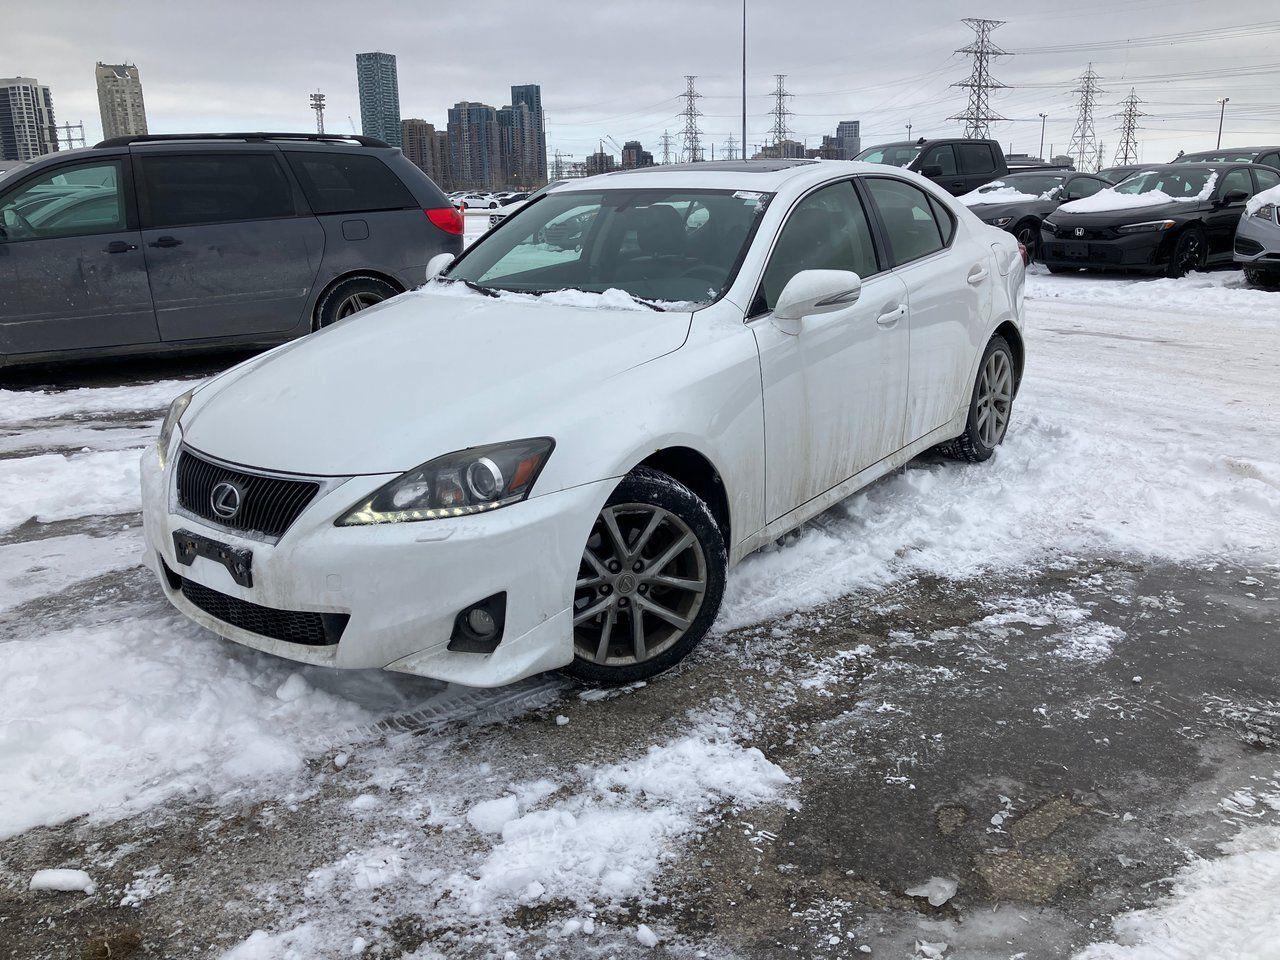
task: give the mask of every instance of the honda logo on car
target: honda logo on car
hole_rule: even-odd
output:
[[[239,513],[242,503],[243,495],[241,489],[234,483],[230,481],[221,481],[214,486],[210,495],[210,502],[211,508],[216,515],[223,519],[232,519]]]
[[[1083,237],[1085,234],[1085,229],[1082,227],[1075,227],[1074,230],[1074,235],[1077,237]]]

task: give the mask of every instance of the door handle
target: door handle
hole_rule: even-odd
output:
[[[111,241],[106,248],[106,252],[110,254],[118,254],[132,251],[137,249],[137,246],[123,241]]]
[[[988,278],[989,272],[985,267],[977,266],[972,269],[967,278],[967,282],[972,285],[976,285]]]
[[[900,304],[895,308],[878,316],[876,320],[877,324],[884,326],[892,326],[901,318],[906,315],[907,309],[905,305]]]
[[[165,235],[148,244],[153,248],[171,248],[181,245],[183,241],[172,236]]]

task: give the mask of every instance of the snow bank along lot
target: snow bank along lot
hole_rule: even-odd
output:
[[[1280,297],[1246,288],[1236,272],[1154,281],[1035,273],[1027,280],[1029,365],[1008,440],[989,465],[963,466],[927,458],[831,511],[785,544],[751,558],[731,576],[719,632],[679,675],[622,694],[575,691],[554,677],[483,695],[402,677],[313,671],[225,643],[172,614],[140,565],[136,454],[170,398],[187,387],[180,368],[155,383],[58,391],[0,388],[0,956],[220,956],[244,958],[500,956],[920,956],[1247,957],[1273,955],[1280,938],[1280,794],[1267,750],[1222,762],[1180,821],[1161,782],[1149,783],[1151,804],[1165,810],[1163,857],[1148,853],[1132,898],[1102,893],[1105,869],[1074,873],[1044,852],[1027,876],[1064,875],[1057,887],[1015,883],[1038,822],[1055,838],[1090,821],[1140,822],[1150,814],[1081,794],[1034,807],[977,759],[960,770],[970,801],[945,804],[929,776],[962,725],[930,727],[928,709],[971,668],[994,698],[1028,668],[1044,686],[1022,713],[983,718],[981,698],[970,703],[975,725],[1045,727],[1146,713],[1102,684],[1109,670],[1140,692],[1152,684],[1125,669],[1140,644],[1164,643],[1163,662],[1183,658],[1181,627],[1202,622],[1177,586],[1116,598],[1150,570],[1192,570],[1228,585],[1214,594],[1233,618],[1262,608],[1274,627],[1280,548]],[[969,825],[986,850],[963,870],[940,853],[893,858],[911,842],[887,826],[840,834],[821,807],[826,781],[853,824],[879,823],[865,771],[876,767],[876,792]],[[1207,713],[1257,725],[1258,704],[1210,703],[1193,679],[1179,701],[1181,739],[1207,755],[1222,748],[1185,733]],[[956,624],[924,630],[920,596],[957,596],[979,590]],[[773,909],[790,932],[761,938],[748,919]],[[1090,780],[1089,764],[1063,754],[1034,759]],[[1276,683],[1222,654],[1223,678]],[[1110,737],[1091,727],[1071,740],[1102,751]],[[1059,712],[1052,701],[1057,684],[1076,685]],[[727,878],[740,872],[749,884],[730,897]],[[1066,902],[1092,904],[1093,915],[1074,917]],[[988,786],[996,806],[974,817]],[[1212,815],[1218,836],[1190,814]],[[784,843],[788,823],[806,826]]]

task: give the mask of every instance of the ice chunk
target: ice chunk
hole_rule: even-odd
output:
[[[923,883],[905,890],[906,896],[926,898],[931,905],[936,907],[944,904],[954,896],[957,890],[957,881],[935,876],[930,878]]]
[[[75,869],[43,869],[37,871],[31,878],[28,889],[32,891],[49,891],[94,893],[97,886],[86,871]]]

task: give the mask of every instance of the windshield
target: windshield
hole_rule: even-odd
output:
[[[490,290],[538,293],[569,289],[600,293],[616,288],[648,303],[703,303],[715,300],[728,288],[770,194],[746,191],[682,190],[619,190],[553,193],[520,209],[464,254],[445,276]]]
[[[920,153],[921,147],[914,144],[890,144],[871,148],[860,153],[855,159],[861,161],[886,164],[898,167],[904,167],[911,163]]]
[[[1185,170],[1148,170],[1134,174],[1112,189],[1119,194],[1141,194],[1153,191],[1159,191],[1174,199],[1196,199],[1204,191],[1211,177],[1215,177],[1214,171],[1205,169],[1187,169]]]
[[[978,188],[980,194],[1011,190],[1024,194],[1036,196],[1042,196],[1062,185],[1066,178],[1064,175],[1038,174],[1034,175],[1019,175],[1009,176]]]
[[[1254,150],[1225,150],[1218,152],[1208,152],[1183,156],[1176,161],[1182,163],[1248,162],[1252,162],[1259,152]]]

